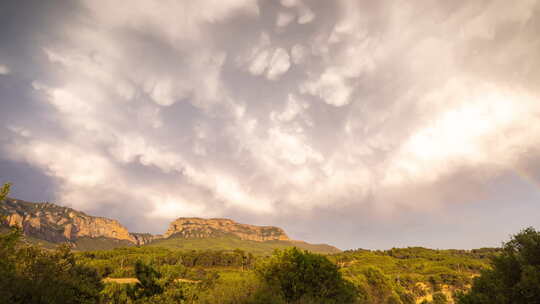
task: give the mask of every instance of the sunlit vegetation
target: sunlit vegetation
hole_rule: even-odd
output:
[[[255,259],[254,255],[241,250],[227,251],[215,251],[211,250],[195,251],[183,251],[152,247],[132,247],[128,248],[117,248],[113,250],[103,251],[93,251],[77,253],[76,255],[79,261],[84,264],[97,270],[100,275],[104,277],[120,278],[127,277],[135,277],[135,272],[134,267],[139,262],[149,265],[165,276],[175,274],[177,278],[195,279],[196,280],[205,278],[209,271],[222,270],[248,270],[254,267]]]
[[[387,301],[398,303],[414,303],[419,300],[429,303],[433,298],[434,302],[443,295],[449,298],[457,291],[467,290],[471,283],[474,276],[478,275],[480,271],[489,267],[489,258],[497,254],[498,249],[487,248],[468,251],[460,250],[435,250],[418,247],[410,248],[396,248],[385,251],[353,250],[329,256],[332,261],[341,266],[341,270],[346,278],[359,286],[360,292],[367,303],[380,303],[376,301]]]
[[[103,286],[101,279],[95,269],[81,265],[70,251],[69,246],[63,246],[54,251],[45,250],[38,247],[25,245],[19,242],[20,232],[15,229],[10,232],[0,236],[0,298],[3,303],[96,303],[99,299],[99,294]]]
[[[279,250],[269,258],[241,250],[178,250],[155,247],[130,247],[104,251],[81,252],[76,255],[81,264],[94,269],[103,277],[116,278],[136,278],[137,262],[153,268],[156,280],[162,284],[163,294],[177,288],[176,297],[181,293],[184,303],[333,303],[328,298],[334,298],[336,303],[452,303],[455,292],[468,290],[473,280],[483,269],[488,269],[490,259],[498,254],[499,249],[457,250],[434,250],[423,248],[406,248],[383,251],[353,250],[326,256],[314,254],[296,249]],[[113,292],[111,299],[129,297],[130,292],[127,286],[109,286],[121,284],[107,284],[104,292]],[[331,287],[337,294],[326,293],[324,286]],[[314,273],[324,275],[318,278]],[[152,301],[157,301],[153,294]]]
[[[302,242],[281,241],[275,240],[262,242],[246,240],[242,240],[237,237],[225,236],[220,237],[200,238],[185,238],[173,237],[155,241],[147,245],[148,246],[184,250],[232,250],[239,249],[250,252],[255,255],[270,255],[276,249],[282,249],[296,247],[319,253],[333,253],[340,252],[336,248],[328,245],[320,244],[310,244]]]

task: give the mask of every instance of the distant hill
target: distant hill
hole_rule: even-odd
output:
[[[304,242],[291,240],[284,231],[283,229],[272,226],[259,226],[243,224],[238,223],[229,219],[214,218],[210,219],[194,218],[179,218],[170,224],[168,229],[162,238],[156,238],[147,244],[149,246],[154,246],[187,250],[229,250],[240,249],[257,254],[264,255],[271,254],[274,249],[281,249],[295,246],[296,247],[319,253],[336,253],[341,251],[333,246],[322,244],[311,244]]]
[[[270,253],[275,249],[285,248],[294,246],[314,252],[323,253],[332,253],[341,252],[337,248],[324,244],[310,244],[305,242],[290,240],[284,230],[278,227],[241,224],[229,219],[217,219],[189,218],[181,217],[171,223],[167,231],[162,235],[154,235],[147,233],[130,233],[128,229],[115,220],[101,217],[97,217],[69,208],[50,203],[34,203],[10,198],[0,201],[0,214],[3,218],[2,223],[3,227],[20,227],[25,237],[25,241],[45,247],[51,248],[61,243],[70,243],[75,250],[85,251],[94,250],[106,250],[120,247],[139,246],[156,246],[186,250],[212,249],[219,250],[229,250],[240,249],[257,254],[265,255]]]
[[[261,241],[243,240],[237,237],[233,236],[210,237],[204,238],[185,238],[177,236],[173,236],[168,238],[155,240],[145,246],[170,248],[171,249],[194,250],[229,250],[240,249],[258,255],[270,255],[276,249],[282,249],[292,247],[296,247],[318,253],[326,254],[337,253],[341,251],[333,246],[323,244],[312,244],[296,241],[287,241],[277,240]]]

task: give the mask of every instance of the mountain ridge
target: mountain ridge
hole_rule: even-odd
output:
[[[323,253],[336,252],[341,251],[333,246],[322,244],[311,244],[301,241],[295,241],[290,239],[282,228],[271,226],[261,226],[239,223],[231,219],[223,218],[180,217],[171,222],[165,234],[135,233],[131,232],[117,220],[104,217],[95,216],[70,208],[47,202],[39,203],[25,201],[12,198],[7,198],[0,202],[0,213],[3,217],[1,225],[20,228],[24,235],[40,243],[70,243],[74,249],[86,250],[149,245],[158,241],[168,240],[160,243],[175,248],[184,248],[186,244],[190,243],[191,248],[197,244],[204,247],[207,242],[197,242],[196,239],[217,239],[228,240],[228,243],[214,242],[225,247],[238,246],[243,246],[247,248],[263,248],[266,252],[272,249],[296,246],[302,248]],[[263,242],[265,245],[256,245]]]
[[[276,240],[290,241],[283,229],[273,226],[260,226],[238,223],[230,219],[222,218],[212,218],[208,219],[197,217],[180,217],[170,223],[168,230],[165,232],[164,237],[169,237],[176,234],[188,238],[197,237],[201,238],[210,237],[214,235],[220,236],[223,234],[231,234],[238,237],[243,240],[261,241]]]

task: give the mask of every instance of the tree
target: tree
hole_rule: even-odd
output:
[[[435,304],[446,304],[448,303],[448,299],[447,299],[446,295],[441,292],[437,292],[433,294],[433,299],[432,303]]]
[[[492,257],[491,264],[493,269],[484,270],[479,277],[474,280],[471,291],[467,294],[458,294],[457,299],[459,304],[531,304],[540,303],[540,233],[533,228],[526,228],[516,235],[514,235],[510,241],[504,244],[500,255]]]
[[[261,279],[277,292],[281,294],[287,303],[292,303],[302,301],[313,303],[354,303],[356,296],[356,290],[351,283],[343,279],[338,267],[322,255],[310,253],[306,251],[301,251],[296,248],[292,248],[281,251],[276,251],[272,257],[257,266],[256,273]]]
[[[19,243],[20,232],[15,230],[0,238],[0,271],[2,275],[0,281],[0,297],[7,303],[96,303],[99,297],[99,293],[102,288],[101,278],[95,270],[77,264],[68,246],[62,246],[55,251],[51,252],[32,246],[27,246]]]
[[[131,299],[128,294],[129,285],[114,283],[107,283],[103,289],[100,294],[100,299],[99,303],[106,303],[123,304],[132,303]]]
[[[135,274],[139,282],[135,286],[130,295],[133,299],[137,299],[154,296],[163,292],[163,288],[159,285],[157,281],[161,276],[159,272],[158,272],[150,266],[145,264],[140,261],[137,261],[134,268],[135,270]]]
[[[0,201],[4,200],[7,196],[10,190],[11,183],[7,183],[3,185],[3,186],[0,190]]]

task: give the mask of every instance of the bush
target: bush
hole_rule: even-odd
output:
[[[435,304],[446,304],[448,303],[448,299],[447,299],[446,295],[441,292],[438,292],[433,294],[433,299],[432,303]]]
[[[351,283],[342,278],[337,266],[321,255],[298,250],[297,248],[291,248],[280,251],[276,251],[272,257],[256,267],[256,273],[263,282],[282,296],[285,301],[291,303],[295,302],[314,303],[354,303],[356,300],[356,289]]]
[[[471,291],[467,294],[461,294],[457,295],[458,303],[463,304],[531,304],[540,303],[540,233],[532,228],[526,228],[516,235],[508,242],[504,244],[500,255],[492,257],[492,269],[486,270],[482,272],[481,276],[475,279]]]
[[[99,294],[102,288],[101,278],[95,270],[77,264],[68,246],[61,246],[58,250],[51,252],[32,246],[25,246],[18,243],[20,236],[20,231],[13,231],[5,235],[0,236],[0,283],[0,297],[4,303],[96,303],[99,298]]]

